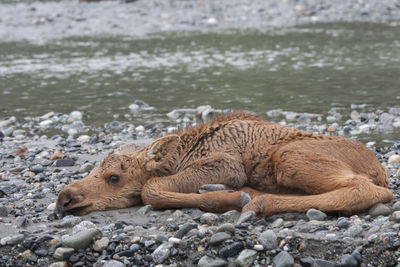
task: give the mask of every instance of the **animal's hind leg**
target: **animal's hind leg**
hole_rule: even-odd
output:
[[[311,208],[315,208],[325,212],[341,212],[349,214],[366,209],[375,204],[381,202],[390,202],[393,198],[393,193],[387,188],[375,185],[364,177],[356,176],[352,176],[347,185],[325,193],[314,195],[303,195],[299,196],[266,194],[255,197],[254,199],[243,208],[242,212],[250,211],[254,211],[257,215],[270,216],[274,214],[286,212],[305,211]]]

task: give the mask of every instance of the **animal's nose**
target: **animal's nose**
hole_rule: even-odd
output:
[[[75,202],[74,200],[73,193],[72,194],[71,190],[64,190],[60,192],[60,193],[57,200],[57,207],[58,209],[63,211],[68,210],[70,205]]]

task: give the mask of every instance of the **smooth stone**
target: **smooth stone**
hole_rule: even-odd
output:
[[[336,222],[336,226],[340,228],[341,229],[345,229],[349,227],[350,223],[350,222],[347,218],[343,217],[340,217]]]
[[[312,208],[307,211],[306,215],[310,221],[312,220],[321,221],[325,220],[327,216],[324,212]]]
[[[240,212],[236,210],[231,210],[224,213],[219,216],[222,221],[229,222],[233,223],[236,222],[240,215]]]
[[[205,213],[200,217],[200,221],[202,224],[213,225],[217,222],[218,218],[218,216],[216,214],[212,213]]]
[[[395,211],[391,214],[390,219],[391,221],[400,222],[400,211]]]
[[[249,211],[242,213],[236,223],[236,225],[240,225],[245,222],[252,220],[255,216],[256,215],[254,211]]]
[[[82,112],[78,111],[72,111],[69,115],[68,119],[67,120],[68,123],[71,123],[77,121],[81,121],[83,116]]]
[[[348,254],[344,254],[340,259],[338,265],[341,267],[357,267],[358,265],[358,261],[353,256]]]
[[[395,164],[400,163],[400,155],[394,154],[395,155],[391,155],[388,160],[388,163],[391,164]]]
[[[7,217],[9,213],[9,208],[3,205],[0,205],[0,217]]]
[[[263,251],[264,249],[263,245],[259,244],[255,244],[257,245],[254,245],[253,249],[254,247],[254,250],[259,251]]]
[[[311,257],[306,257],[308,258],[304,258],[300,259],[300,262],[302,266],[307,267],[335,267],[335,263],[328,261],[320,259],[315,259]]]
[[[179,245],[181,243],[181,239],[174,237],[170,237],[168,240],[169,243],[173,245]]]
[[[21,243],[25,238],[23,234],[16,234],[12,236],[11,237],[9,240],[7,240],[6,244],[9,245],[15,245]]]
[[[90,229],[95,229],[96,227],[96,225],[92,222],[87,220],[83,220],[85,221],[82,221],[78,224],[74,226],[73,225],[72,231],[72,235],[76,234],[82,231]]]
[[[56,162],[56,166],[59,167],[70,167],[74,165],[75,163],[75,161],[71,159],[57,159]]]
[[[276,219],[271,225],[271,228],[278,228],[282,226],[284,222],[285,221],[281,218]]]
[[[58,260],[65,260],[69,258],[74,252],[75,250],[73,248],[59,247],[58,247],[54,253],[52,257]]]
[[[94,167],[94,165],[89,163],[86,163],[84,164],[80,167],[79,172],[82,173],[90,172]]]
[[[30,167],[30,171],[34,172],[35,174],[43,172],[44,168],[41,164],[36,164]]]
[[[229,223],[225,223],[221,225],[217,228],[216,232],[224,232],[235,233],[235,226],[233,224]]]
[[[156,242],[160,243],[167,242],[169,238],[167,235],[161,233],[157,235],[155,239]]]
[[[273,258],[273,263],[274,263],[276,267],[290,267],[294,265],[294,259],[288,252],[284,251],[282,251]]]
[[[103,237],[100,239],[95,241],[93,245],[93,250],[100,252],[107,248],[109,243],[109,238],[105,237]]]
[[[65,261],[61,262],[56,262],[52,263],[49,267],[68,267],[68,263]]]
[[[214,246],[219,244],[231,238],[231,235],[226,232],[217,232],[211,236],[210,241],[209,240],[210,245],[214,245]]]
[[[235,263],[240,266],[243,267],[247,267],[251,266],[256,259],[257,257],[257,251],[249,249],[244,249],[244,250],[240,252],[239,256],[236,258]]]
[[[377,203],[369,209],[368,214],[374,217],[381,216],[386,216],[390,215],[391,211],[391,209],[385,205],[381,203]]]
[[[82,143],[88,143],[90,140],[90,136],[86,135],[82,135],[78,137],[77,140],[78,141]]]
[[[359,225],[354,225],[350,227],[345,231],[344,235],[347,236],[348,236],[353,238],[359,235],[363,232],[363,228]]]
[[[264,249],[271,250],[276,248],[278,244],[277,241],[277,237],[273,230],[266,230],[259,236],[259,240],[262,245],[263,245]]]
[[[88,229],[77,233],[77,234],[70,236],[67,237],[62,239],[62,242],[64,246],[76,249],[84,249],[89,246],[89,245],[95,236],[101,233],[98,229]]]
[[[175,233],[174,237],[181,239],[191,230],[193,229],[197,229],[198,225],[195,223],[185,223],[179,227],[179,230]]]
[[[50,203],[47,207],[47,210],[52,211],[54,211],[56,208],[56,202],[52,202],[54,203]]]
[[[243,250],[243,246],[242,242],[235,242],[226,246],[225,246],[219,250],[219,256],[223,258],[233,257],[237,255]]]
[[[123,263],[119,261],[115,260],[109,260],[105,262],[101,267],[125,267],[127,266]]]
[[[34,251],[35,254],[40,257],[44,257],[48,255],[49,253],[50,252],[46,249],[38,249]]]
[[[204,256],[199,260],[198,265],[200,267],[220,267],[227,266],[228,262],[226,260],[219,258],[214,258],[208,256]]]
[[[171,244],[167,243],[163,243],[152,253],[152,257],[155,263],[160,264],[166,260],[169,256],[170,254],[170,250],[172,246]]]
[[[400,201],[396,201],[393,205],[393,211],[400,211]]]
[[[72,227],[78,224],[82,221],[82,218],[77,216],[70,215],[66,215],[62,220],[60,224],[63,227]]]
[[[146,205],[142,207],[137,210],[136,213],[140,214],[141,215],[145,215],[152,210],[153,210],[152,206],[150,205]]]

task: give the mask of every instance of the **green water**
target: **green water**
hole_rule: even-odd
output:
[[[350,104],[367,104],[367,109],[374,110],[400,106],[400,28],[382,24],[354,23],[344,24],[322,24],[264,31],[231,31],[216,33],[180,33],[165,35],[154,35],[139,39],[121,36],[92,38],[80,37],[51,41],[43,44],[23,42],[0,42],[0,117],[14,115],[20,118],[27,116],[40,116],[50,111],[68,113],[73,110],[83,110],[85,123],[101,125],[112,120],[114,114],[122,115],[130,112],[128,106],[138,98],[156,108],[152,111],[145,111],[147,120],[166,118],[165,114],[176,108],[196,107],[207,104],[220,109],[245,109],[262,112],[278,108],[289,111],[325,114],[333,107],[344,108],[343,114],[350,114]]]

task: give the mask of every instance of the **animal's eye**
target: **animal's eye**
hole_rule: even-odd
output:
[[[119,176],[113,175],[109,177],[108,181],[111,183],[115,184],[119,182],[120,178]]]

